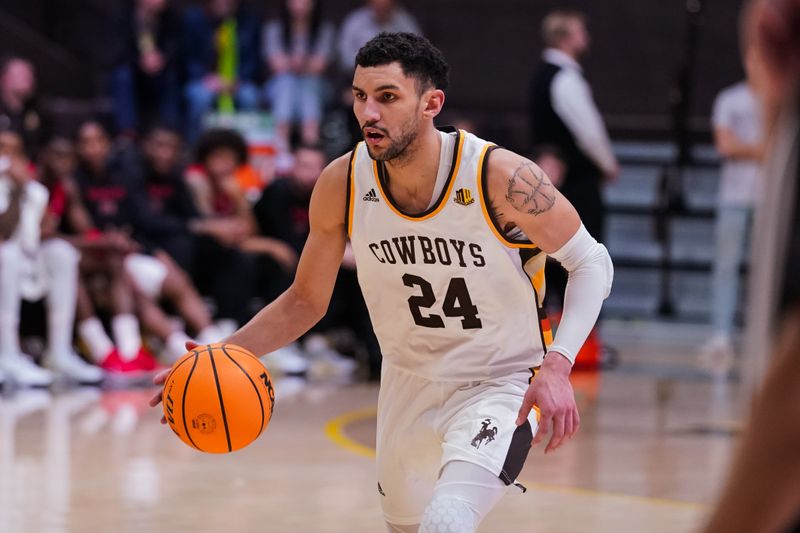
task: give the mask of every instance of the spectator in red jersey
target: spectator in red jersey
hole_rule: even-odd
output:
[[[93,224],[113,234],[122,235],[133,246],[123,253],[124,274],[132,285],[134,298],[139,317],[147,329],[165,343],[167,358],[174,360],[185,352],[184,345],[190,337],[167,318],[156,302],[160,299],[168,299],[189,328],[204,342],[216,341],[223,335],[212,325],[210,316],[189,277],[180,269],[166,252],[146,241],[138,242],[130,237],[139,227],[151,230],[155,223],[141,183],[129,173],[134,162],[129,155],[112,155],[110,141],[104,129],[98,123],[88,122],[81,128],[79,149],[84,165],[78,169],[78,181]],[[132,253],[143,246],[146,253]]]

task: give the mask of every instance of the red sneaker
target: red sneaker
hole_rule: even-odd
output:
[[[133,361],[123,361],[116,347],[114,347],[106,356],[99,365],[104,371],[111,374],[124,375],[131,375],[140,372],[140,370],[137,366],[133,365]]]
[[[152,353],[143,346],[139,350],[136,356],[130,363],[138,370],[147,372],[151,372],[163,369],[164,367],[155,358]]]

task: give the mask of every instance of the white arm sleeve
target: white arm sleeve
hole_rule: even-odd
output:
[[[564,300],[563,313],[553,343],[548,350],[558,352],[574,363],[580,349],[594,326],[599,315],[603,300],[610,294],[613,277],[613,265],[605,247],[594,239],[582,225],[571,239],[557,251],[549,255],[560,262],[569,274]]]

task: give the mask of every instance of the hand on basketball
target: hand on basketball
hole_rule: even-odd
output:
[[[546,434],[552,430],[552,435],[544,453],[552,452],[573,436],[579,428],[580,420],[575,401],[574,394],[569,378],[571,367],[570,362],[560,354],[551,351],[546,358],[541,368],[527,390],[517,420],[517,426],[524,424],[532,408],[536,406],[540,414],[538,430],[532,443],[534,446],[543,440]]]
[[[153,383],[156,385],[163,385],[167,377],[171,371],[171,367],[156,374],[153,379]],[[151,399],[148,404],[152,407],[156,407],[162,402],[163,386]],[[185,345],[187,351],[190,351],[199,345],[194,342],[188,341]],[[166,418],[162,415],[161,420],[162,425],[167,423]]]

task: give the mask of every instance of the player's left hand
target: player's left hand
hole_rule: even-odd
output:
[[[153,379],[153,385],[163,385],[172,369],[168,368],[156,374]],[[163,396],[163,387],[158,390],[158,392],[150,399],[149,403],[150,407],[156,407],[162,402]],[[199,345],[198,344],[189,340],[185,345],[188,352],[192,350]],[[166,419],[163,415],[160,421],[162,425],[168,423]]]
[[[540,414],[538,430],[532,442],[534,446],[543,440],[548,432],[552,429],[552,435],[544,453],[552,452],[572,437],[579,428],[580,420],[575,401],[574,393],[569,378],[571,364],[564,356],[555,352],[551,352],[546,355],[543,365],[528,388],[518,415],[517,425],[523,425],[534,405],[538,408]]]

